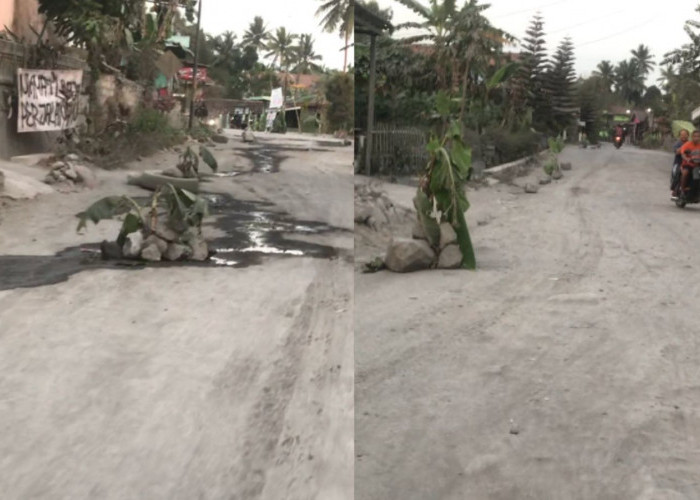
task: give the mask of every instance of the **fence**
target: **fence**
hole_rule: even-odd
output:
[[[428,154],[426,150],[427,138],[427,131],[414,127],[400,127],[378,124],[373,132],[373,142],[371,158],[372,166],[372,173],[394,176],[405,175],[415,175],[424,169],[428,160]]]

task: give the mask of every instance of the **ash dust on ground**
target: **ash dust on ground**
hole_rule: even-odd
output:
[[[146,191],[126,184],[126,171],[98,171],[99,188],[64,195],[58,193],[4,206],[0,224],[0,405],[4,433],[0,433],[0,488],[4,500],[71,498],[180,500],[232,498],[270,500],[300,498],[344,499],[353,497],[353,389],[352,148],[325,152],[284,150],[295,136],[260,135],[258,144],[246,145],[236,131],[226,132],[230,143],[211,147],[224,176],[212,176],[201,186],[211,201],[212,217],[204,221],[203,234],[218,251],[211,263],[129,266],[99,260],[96,242],[116,237],[120,222],[104,221],[76,235],[76,214],[104,195],[146,196]],[[178,151],[164,151],[129,165],[131,171],[161,169],[175,165]],[[280,157],[279,171],[267,173],[246,150],[264,147]],[[308,136],[296,136],[302,141],[314,147]]]
[[[477,271],[427,271],[403,275],[386,272],[355,274],[356,462],[356,498],[360,500],[489,499],[698,499],[700,479],[700,392],[697,385],[700,360],[697,305],[700,287],[694,278],[698,263],[700,209],[679,210],[667,197],[672,155],[624,146],[619,152],[608,144],[598,150],[566,148],[561,157],[574,168],[533,195],[525,193],[524,185],[542,174],[541,170],[487,188],[467,190],[472,207],[466,214],[477,257]],[[410,210],[414,189],[384,184],[391,202]],[[369,252],[358,237],[357,256]],[[402,224],[403,236],[410,236],[410,224]]]

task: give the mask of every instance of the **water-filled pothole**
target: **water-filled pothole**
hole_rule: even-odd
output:
[[[326,259],[345,257],[345,251],[326,245],[293,239],[296,234],[306,236],[349,231],[319,222],[298,220],[286,213],[273,211],[270,203],[237,200],[227,195],[202,193],[210,202],[210,212],[214,219],[207,223],[215,227],[222,236],[209,240],[209,247],[215,253],[207,262],[158,262],[146,264],[140,261],[119,260],[107,261],[101,259],[99,242],[66,248],[52,256],[16,255],[0,255],[0,290],[48,285],[62,282],[75,273],[93,269],[113,269],[134,270],[149,267],[157,268],[174,266],[229,267],[239,268],[262,264],[264,257],[288,258],[293,257],[308,257]]]

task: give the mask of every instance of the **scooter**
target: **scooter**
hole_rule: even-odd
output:
[[[622,145],[623,141],[623,137],[619,135],[618,135],[614,137],[614,145],[616,149],[620,149],[620,148]]]
[[[689,190],[680,193],[678,197],[674,199],[675,203],[678,208],[684,208],[688,204],[696,204],[700,203],[700,161],[697,161],[691,169],[691,174],[689,180],[690,185]]]

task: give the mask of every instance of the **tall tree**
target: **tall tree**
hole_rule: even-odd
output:
[[[272,66],[274,67],[276,63],[283,73],[283,95],[286,100],[286,94],[288,82],[288,76],[289,68],[294,60],[296,52],[294,43],[298,36],[287,32],[288,31],[283,27],[277,29],[274,35],[269,36],[266,46],[268,53],[264,56],[273,58]]]
[[[546,75],[546,88],[552,104],[552,132],[559,133],[565,130],[572,124],[577,108],[575,98],[575,89],[576,75],[574,65],[575,61],[573,41],[567,37],[559,45],[551,61],[551,66]]]
[[[249,25],[248,29],[244,33],[242,40],[242,44],[245,46],[253,46],[257,52],[265,47],[265,41],[268,37],[269,33],[262,17],[259,16],[255,16],[253,21]]]
[[[605,89],[610,92],[615,82],[615,68],[609,60],[603,60],[598,64],[597,69],[593,72],[594,76],[599,77]]]
[[[641,76],[644,78],[648,75],[655,66],[655,62],[653,61],[653,57],[650,53],[649,48],[643,44],[640,44],[637,49],[631,51],[633,57],[632,59],[636,65]]]
[[[314,61],[319,61],[323,58],[314,52],[314,41],[311,34],[302,34],[299,38],[299,42],[295,48],[296,52],[296,58],[295,56],[296,65],[294,69],[295,73],[305,74],[313,72],[321,72],[321,67]]]
[[[616,76],[615,85],[617,93],[627,102],[636,105],[640,102],[644,91],[644,78],[637,64],[636,60],[632,59],[621,61],[618,65],[615,72]]]
[[[354,0],[320,0],[323,4],[317,9],[316,16],[323,16],[320,23],[324,30],[331,33],[339,30],[339,34],[345,40],[344,51],[344,59],[343,72],[347,71],[347,63],[349,44],[354,28]]]
[[[524,36],[521,52],[521,71],[519,77],[521,83],[520,90],[522,95],[518,96],[532,111],[532,122],[538,128],[544,128],[550,114],[550,101],[546,93],[545,82],[545,76],[548,66],[543,18],[539,12],[533,18]],[[525,113],[522,109],[518,113]]]

